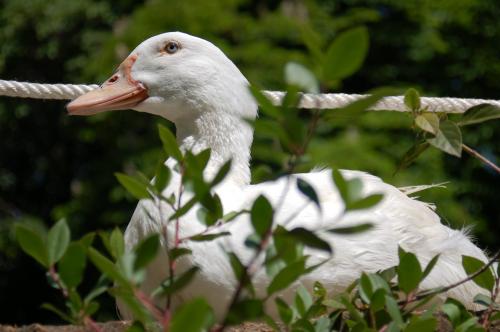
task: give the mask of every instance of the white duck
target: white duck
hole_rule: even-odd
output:
[[[330,171],[325,171],[292,175],[291,182],[301,177],[314,187],[323,206],[322,213],[292,184],[285,192],[286,178],[255,185],[250,184],[250,151],[253,135],[252,129],[242,118],[253,119],[257,116],[257,104],[248,90],[248,82],[238,69],[218,48],[208,41],[179,32],[170,32],[153,37],[140,44],[120,66],[118,71],[98,89],[81,96],[68,105],[69,114],[88,115],[109,110],[130,109],[159,115],[173,122],[177,131],[177,140],[182,149],[197,152],[211,147],[212,153],[205,175],[210,178],[226,160],[233,158],[232,168],[226,180],[216,188],[226,212],[249,208],[258,195],[263,194],[276,206],[282,193],[286,192],[283,203],[276,213],[275,222],[283,224],[291,214],[298,213],[297,217],[287,224],[287,228],[300,226],[312,230],[326,229],[370,220],[376,227],[365,233],[349,236],[326,234],[321,236],[333,246],[334,255],[328,262],[301,280],[307,287],[320,280],[331,293],[340,292],[364,271],[373,272],[396,265],[398,261],[398,244],[408,251],[415,252],[424,266],[435,254],[442,254],[433,272],[420,284],[423,289],[450,284],[467,277],[461,265],[461,255],[473,256],[487,262],[486,255],[461,231],[453,230],[441,224],[438,216],[425,204],[408,197],[396,188],[369,174],[356,171],[341,171],[345,178],[361,178],[365,194],[384,193],[383,201],[371,209],[349,214],[337,220],[344,208],[336,187],[332,184]],[[212,242],[186,243],[193,253],[191,259],[180,260],[178,268],[186,269],[194,264],[202,268],[196,279],[173,300],[175,306],[194,296],[204,296],[213,307],[219,319],[224,315],[236,284],[230,265],[222,248],[230,248],[246,263],[253,253],[242,244],[251,231],[248,214],[223,226],[233,234]],[[159,231],[161,222],[157,207],[149,200],[141,200],[125,233],[126,244],[129,249],[150,233]],[[168,276],[167,257],[162,254],[150,267],[143,287],[148,292]],[[474,283],[469,282],[450,291],[447,295],[455,298],[472,307],[472,298],[481,291]],[[195,208],[180,223],[182,238],[199,232],[205,229],[196,219]],[[263,272],[256,275],[255,284],[258,291],[264,292],[269,281]],[[173,179],[165,190],[166,196],[178,189],[179,175],[174,172]],[[310,251],[310,263],[316,263],[328,257],[322,252]],[[164,221],[173,211],[165,204],[161,209]],[[293,294],[293,289],[289,289],[280,294],[287,299]],[[146,216],[144,209],[154,216],[153,222]],[[166,160],[167,165],[172,165],[173,160]],[[121,311],[127,316],[122,306]]]

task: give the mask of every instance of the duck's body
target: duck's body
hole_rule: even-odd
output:
[[[430,288],[450,284],[467,277],[461,265],[461,254],[488,261],[482,251],[471,242],[463,232],[453,230],[441,224],[439,218],[426,204],[410,198],[396,188],[369,174],[353,171],[341,171],[346,178],[358,178],[362,181],[364,194],[381,193],[385,196],[381,203],[370,209],[342,214],[344,207],[328,170],[284,177],[272,182],[251,185],[249,163],[253,131],[244,119],[254,119],[257,114],[257,105],[247,88],[248,82],[230,60],[214,45],[204,40],[181,33],[167,33],[152,38],[139,45],[121,66],[119,72],[94,94],[90,93],[69,105],[68,109],[75,114],[85,114],[112,109],[129,108],[160,115],[176,124],[178,142],[182,149],[197,152],[210,147],[212,152],[205,175],[208,179],[229,159],[233,160],[232,167],[226,179],[214,189],[219,195],[226,213],[250,208],[254,200],[261,194],[265,195],[276,210],[275,222],[288,228],[301,227],[315,231],[333,247],[333,257],[319,268],[300,280],[308,287],[315,281],[321,281],[331,294],[343,290],[363,272],[375,272],[398,264],[398,247],[416,253],[423,266],[435,255],[440,253],[440,259],[433,271],[421,284],[421,288]],[[232,235],[209,242],[186,242],[182,244],[192,250],[192,255],[179,260],[176,267],[181,271],[195,265],[201,268],[193,283],[176,295],[174,305],[197,296],[203,296],[210,302],[219,318],[224,315],[236,285],[236,281],[224,250],[234,251],[245,264],[254,252],[244,245],[244,239],[253,232],[248,215],[244,214],[217,230],[228,230]],[[148,234],[161,230],[163,224],[173,212],[169,206],[163,204],[161,215],[154,201],[144,200],[139,203],[125,234],[127,248],[131,249]],[[149,268],[143,287],[150,291],[168,276],[168,260],[163,252]],[[201,232],[205,228],[197,221],[195,208],[180,219],[181,238]],[[447,293],[471,307],[473,296],[482,291],[473,282],[469,282]],[[324,231],[332,228],[352,225],[370,221],[375,227],[367,232],[351,235],[335,235]],[[321,204],[321,211],[296,189],[295,180],[300,177],[315,188]],[[264,272],[258,272],[254,280],[257,291],[263,294],[270,280]],[[167,197],[179,188],[180,175],[174,171],[173,177],[164,193]],[[317,263],[329,257],[323,252],[309,249],[309,264]],[[282,293],[285,298],[290,297],[293,291],[293,286]],[[173,223],[169,223],[168,235],[174,234]],[[189,199],[189,192],[182,196],[185,202]],[[173,166],[174,160],[168,160],[166,165]]]
[[[376,272],[398,264],[398,246],[416,254],[424,267],[435,255],[440,254],[439,263],[421,285],[421,289],[428,289],[451,284],[467,277],[461,266],[461,255],[470,255],[486,262],[486,256],[460,231],[453,230],[441,224],[438,216],[425,204],[408,197],[396,188],[367,173],[352,171],[341,171],[342,175],[348,179],[355,177],[362,180],[365,194],[384,193],[383,201],[370,210],[342,215],[343,205],[337,190],[332,184],[330,170],[316,173],[296,174],[290,177],[257,185],[244,185],[226,184],[217,191],[223,203],[224,211],[237,211],[248,208],[260,194],[264,194],[274,206],[278,206],[282,196],[286,192],[281,206],[277,211],[276,222],[288,228],[303,227],[315,231],[332,245],[334,253],[330,260],[312,273],[302,278],[300,282],[311,288],[315,281],[321,282],[331,295],[342,291],[364,272]],[[181,272],[195,265],[201,268],[199,274],[190,286],[180,292],[174,300],[174,306],[199,295],[209,300],[219,319],[224,316],[236,286],[236,280],[224,249],[234,251],[243,262],[248,262],[253,252],[244,246],[244,241],[253,231],[248,215],[243,215],[237,219],[221,227],[216,231],[229,231],[232,235],[209,242],[186,242],[183,246],[192,250],[193,255],[179,261],[178,268]],[[157,206],[149,200],[140,202],[126,231],[126,243],[130,250],[139,241],[152,232],[157,232],[159,216]],[[163,254],[149,267],[147,280],[143,286],[146,291],[151,291],[168,276],[167,264],[168,258]],[[483,290],[470,282],[451,291],[445,295],[459,299],[473,309],[472,298]],[[293,188],[298,177],[307,181],[314,187],[324,208],[322,212],[302,194]],[[352,235],[337,235],[319,230],[355,225],[366,221],[373,222],[374,228],[366,232]],[[204,228],[196,219],[196,208],[181,220],[181,238],[202,232]],[[263,295],[270,280],[262,270],[256,276],[254,282],[257,290]],[[306,250],[306,254],[311,255],[308,264],[316,264],[328,258],[328,253],[316,250]],[[279,295],[291,300],[296,287],[291,287]],[[173,212],[164,204],[162,214],[167,216]],[[270,301],[268,312],[276,314],[274,306]],[[143,212],[153,213],[153,220]],[[171,226],[168,233],[173,234],[174,230]]]

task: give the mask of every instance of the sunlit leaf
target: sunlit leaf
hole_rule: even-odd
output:
[[[417,111],[421,108],[420,96],[417,90],[413,88],[409,88],[405,93],[404,98],[404,102],[407,107],[411,110],[413,111]]]
[[[93,248],[88,248],[88,255],[90,259],[97,268],[103,273],[113,280],[123,285],[128,285],[128,282],[124,276],[120,272],[115,264],[96,250]]]
[[[198,242],[210,241],[220,237],[231,235],[231,233],[226,231],[224,232],[215,233],[207,234],[202,234],[189,237],[189,240],[193,241]]]
[[[337,80],[345,78],[356,72],[361,66],[366,56],[369,45],[369,38],[367,29],[363,27],[357,27],[346,31],[338,35],[328,49],[326,55],[324,67],[325,73],[325,79],[333,80]]]
[[[439,117],[434,113],[422,113],[415,118],[415,124],[421,129],[434,135],[438,133],[440,125]]]
[[[22,249],[28,254],[36,260],[42,265],[47,268],[49,267],[49,263],[47,249],[46,245],[45,240],[41,235],[28,227],[17,223],[16,228],[16,236],[19,243]]]
[[[491,291],[494,285],[495,281],[491,268],[486,269],[486,270],[472,280],[477,284],[477,285],[489,291]],[[485,264],[485,263],[478,259],[474,257],[463,255],[462,258],[462,265],[467,275],[470,275],[481,269]]]
[[[350,202],[346,205],[346,211],[365,209],[367,209],[375,206],[376,205],[382,200],[384,196],[381,194],[372,194],[374,195],[370,195],[358,200]]]
[[[285,66],[285,82],[290,85],[295,85],[302,89],[306,92],[313,93],[319,93],[319,84],[314,74],[308,69],[304,66],[298,63],[294,62],[288,62]]]
[[[400,327],[404,326],[403,325],[403,320],[400,309],[396,301],[393,297],[389,295],[385,295],[385,300],[387,312],[388,312],[395,324],[396,324]]]
[[[460,157],[462,150],[462,137],[461,132],[458,126],[452,121],[446,120],[441,123],[439,130],[435,137],[427,140],[429,143],[442,151],[455,156]]]
[[[147,189],[147,185],[141,180],[137,178],[121,173],[115,173],[116,177],[122,186],[133,196],[137,199],[142,199],[151,197]]]
[[[49,230],[47,238],[47,251],[49,264],[53,264],[59,261],[65,252],[69,244],[70,240],[70,231],[65,220],[63,219],[59,221]]]
[[[170,130],[166,127],[160,124],[158,125],[159,135],[161,140],[163,144],[163,148],[167,154],[169,156],[170,156],[178,161],[182,161],[182,153],[179,148],[175,137]]]
[[[498,119],[500,118],[500,107],[489,104],[481,104],[473,107],[469,109],[463,114],[462,118],[459,123],[460,126],[475,124],[484,122],[489,120]]]

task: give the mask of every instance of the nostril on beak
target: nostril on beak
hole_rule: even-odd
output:
[[[118,74],[117,76],[116,74],[112,76],[108,81],[108,83],[113,83],[117,81],[118,79]]]

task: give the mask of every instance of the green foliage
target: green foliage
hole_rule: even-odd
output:
[[[461,204],[452,197],[475,185],[496,188],[492,177],[471,175],[477,165],[467,159],[459,176],[451,172],[450,161],[434,151],[423,154],[430,146],[459,157],[462,147],[462,136],[496,153],[496,132],[492,126],[466,133],[466,126],[498,118],[498,109],[488,104],[473,108],[457,119],[422,110],[418,92],[412,88],[405,94],[405,103],[414,113],[411,121],[402,115],[363,114],[366,109],[391,92],[376,89],[366,98],[330,114],[297,110],[298,89],[314,93],[324,86],[356,91],[396,81],[417,83],[432,93],[481,96],[486,85],[485,96],[499,90],[495,78],[500,72],[493,55],[494,47],[472,47],[455,36],[467,34],[480,43],[498,30],[498,21],[487,4],[471,1],[461,1],[456,12],[449,4],[385,1],[382,11],[397,12],[398,21],[384,19],[379,9],[354,8],[343,13],[344,1],[334,4],[308,2],[307,19],[298,24],[302,3],[295,13],[280,5],[221,0],[209,2],[199,0],[189,4],[153,0],[142,5],[87,1],[71,4],[63,0],[53,3],[8,1],[0,17],[2,45],[0,69],[7,78],[47,68],[34,76],[55,81],[99,81],[110,73],[102,71],[119,63],[130,48],[149,35],[175,28],[203,36],[222,47],[252,81],[268,88],[284,88],[279,78],[285,62],[285,82],[290,85],[283,106],[273,106],[254,85],[252,92],[260,104],[262,117],[254,124],[257,136],[253,150],[254,178],[259,181],[296,170],[307,171],[315,164],[370,170],[385,178],[393,173],[400,158],[404,154],[395,183],[427,183],[454,176],[459,189],[436,195],[452,219],[470,219]],[[111,229],[129,219],[130,206],[125,205],[126,191],[138,199],[157,199],[176,211],[165,218],[171,226],[179,223],[187,213],[199,207],[199,221],[205,230],[166,248],[171,265],[193,253],[182,245],[191,241],[213,241],[231,235],[217,227],[249,213],[255,232],[245,243],[257,257],[266,256],[261,266],[272,279],[266,299],[256,296],[252,287],[252,270],[232,252],[228,256],[236,277],[245,289],[229,308],[227,324],[265,317],[264,302],[270,294],[297,284],[299,278],[313,269],[304,253],[304,246],[330,253],[332,249],[321,235],[302,228],[286,229],[273,223],[274,208],[262,195],[253,204],[251,211],[223,211],[222,201],[211,190],[224,179],[231,166],[230,161],[221,168],[211,183],[203,180],[203,172],[211,152],[182,154],[171,131],[160,124],[158,130],[165,154],[177,160],[177,167],[172,169],[161,163],[152,168],[161,149],[151,146],[155,132],[149,122],[138,115],[99,116],[82,125],[47,110],[47,104],[13,104],[6,100],[0,106],[0,131],[5,139],[5,160],[33,160],[34,175],[11,171],[18,166],[9,162],[0,166],[0,188],[9,197],[17,195],[17,190],[30,193],[30,200],[55,209],[43,212],[45,221],[67,216],[74,231]],[[19,223],[15,232],[21,248],[49,271],[49,283],[63,293],[65,311],[48,304],[43,307],[74,323],[83,323],[99,312],[96,297],[107,292],[125,302],[141,325],[160,320],[155,309],[165,312],[168,308],[151,308],[137,293],[147,268],[159,252],[164,233],[160,229],[134,248],[125,248],[122,231],[98,232],[108,255],[92,244],[93,235],[71,242],[67,225],[61,221],[45,235]],[[417,287],[438,262],[437,257],[423,269],[413,253],[404,253],[397,267],[373,274],[365,273],[346,292],[332,298],[319,283],[312,294],[300,285],[291,304],[276,296],[275,302],[284,325],[291,331],[367,330],[414,331],[434,329],[433,307],[423,315],[412,309],[433,297]],[[212,310],[203,299],[193,299],[173,312],[170,331],[207,330],[215,324]],[[332,176],[344,202],[346,213],[376,206],[384,197],[377,194],[365,196],[358,179],[346,179],[336,170]],[[193,267],[181,272],[174,269],[154,293],[145,296],[170,298],[187,287],[200,270]],[[449,300],[441,307],[458,331],[478,330],[481,323],[460,304]],[[195,196],[182,205],[177,193],[166,198],[162,192],[173,176],[183,172],[183,186]],[[79,287],[87,272],[87,257],[102,275],[87,295],[81,297]],[[356,225],[325,230],[345,237],[372,229],[370,222],[362,219]],[[297,187],[311,203],[320,206],[316,191],[305,181],[297,180]],[[127,174],[135,174],[133,165],[156,177],[152,184],[145,175],[117,174],[117,184],[108,178],[115,169],[126,169]],[[488,269],[473,281],[491,292],[494,275]],[[464,257],[464,267],[469,275],[485,264]],[[476,302],[499,311],[485,295],[476,298]],[[47,165],[78,164],[70,172]],[[28,113],[42,133],[32,129],[24,118]],[[64,195],[47,195],[58,182]],[[460,90],[449,87],[450,78],[459,77]],[[14,134],[29,129],[29,143]],[[470,24],[479,16],[483,24],[480,32]],[[402,38],[387,38],[387,30],[401,32]],[[492,201],[483,198],[465,200],[470,205]],[[406,133],[412,122],[416,131],[415,140]],[[370,23],[372,42],[368,42],[366,23]],[[42,151],[27,159],[23,151]],[[27,207],[28,213],[39,213],[39,207]],[[85,151],[76,161],[74,151]],[[358,1],[355,6],[371,5],[366,1]],[[480,218],[497,215],[491,210]],[[358,72],[366,58],[368,67]],[[403,170],[415,162],[411,172]],[[25,180],[31,184],[17,189]],[[399,284],[390,277],[397,273]],[[368,45],[373,47],[367,59]],[[96,149],[103,158],[95,158]],[[57,181],[48,175],[56,173]]]

